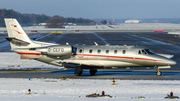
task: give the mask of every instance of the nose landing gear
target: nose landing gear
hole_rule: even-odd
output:
[[[155,68],[157,72],[156,73],[157,76],[161,76],[162,74],[162,73],[159,69],[158,67],[153,67]]]
[[[161,76],[162,75],[161,71],[157,70],[159,71],[156,72],[157,76]]]

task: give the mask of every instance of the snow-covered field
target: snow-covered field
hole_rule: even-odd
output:
[[[79,79],[68,79],[64,81],[60,79],[38,79],[34,78],[29,81],[29,79],[24,79],[18,78],[20,79],[8,78],[0,78],[0,100],[3,101],[20,101],[32,101],[36,100],[47,101],[53,100],[52,101],[56,100],[61,101],[85,101],[83,100],[90,101],[94,100],[103,101],[127,101],[142,100],[140,99],[135,99],[135,97],[144,96],[142,97],[146,97],[143,100],[159,101],[164,100],[168,101],[167,100],[163,98],[172,91],[174,95],[179,96],[180,94],[180,81],[172,81],[150,80],[114,80],[116,81],[116,85],[112,85],[112,80],[107,80]],[[102,91],[105,91],[105,95],[106,94],[113,96],[112,98],[87,98],[86,95],[94,93],[101,94]],[[28,95],[28,89],[31,89],[32,94]]]
[[[47,66],[49,65],[35,60],[30,60],[26,59],[22,60],[24,59],[20,59],[20,55],[16,53],[12,52],[0,52],[0,59],[1,63],[0,67],[22,67],[37,66]]]

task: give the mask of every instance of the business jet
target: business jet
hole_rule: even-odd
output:
[[[62,45],[51,43],[41,42],[35,41],[30,39],[16,19],[12,18],[4,18],[8,34],[7,40],[9,41],[11,46],[11,50],[21,55],[21,59],[32,59],[46,63],[58,66],[62,66],[66,68],[76,68],[75,71],[75,76],[79,76],[83,73],[83,69],[89,69],[89,73],[94,76],[97,71],[97,69],[120,68],[125,67],[155,67],[157,71],[157,75],[160,76],[162,74],[160,70],[162,68],[172,68],[170,67],[176,65],[176,62],[168,58],[159,55],[155,53],[149,49],[145,47],[137,46],[132,46],[102,45],[98,45],[96,42],[96,45]]]

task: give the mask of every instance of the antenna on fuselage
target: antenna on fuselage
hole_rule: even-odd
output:
[[[97,46],[99,45],[95,42],[93,43]]]

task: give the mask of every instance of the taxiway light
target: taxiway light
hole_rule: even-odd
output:
[[[63,77],[62,80],[65,80],[65,77]]]
[[[28,89],[29,95],[31,93],[31,89]]]
[[[115,85],[115,81],[114,80],[112,85]]]
[[[102,91],[102,95],[105,95],[105,93],[106,92]]]
[[[173,92],[170,92],[170,96],[173,96]]]
[[[113,81],[111,82],[115,81],[113,77]]]
[[[114,83],[111,85],[115,85],[115,80],[114,77],[112,82]]]
[[[29,82],[30,80],[30,74],[29,76]]]

